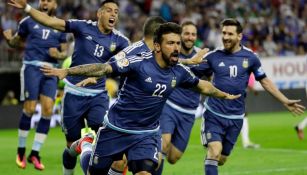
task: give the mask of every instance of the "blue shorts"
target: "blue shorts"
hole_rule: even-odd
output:
[[[113,161],[117,160],[121,160],[124,154],[126,155],[128,162],[135,160],[149,160],[153,161],[155,166],[158,164],[158,154],[161,150],[161,133],[135,134],[129,134],[113,130],[102,126],[99,130],[97,137],[97,141],[93,151],[90,163],[90,166],[94,166],[96,168],[107,168],[111,165]]]
[[[20,100],[38,100],[40,94],[47,96],[53,99],[54,100],[56,95],[57,87],[57,78],[54,76],[45,76],[40,69],[40,67],[31,65],[23,65],[20,73],[21,87],[21,96]]]
[[[106,92],[98,94],[95,96],[79,96],[66,92],[63,97],[62,121],[62,127],[66,137],[66,141],[73,141],[78,140],[81,136],[81,129],[85,127],[84,123],[84,119],[87,119],[88,126],[93,129],[97,128],[102,125],[104,116],[108,108],[109,103],[109,99]]]
[[[167,104],[165,104],[160,118],[160,126],[163,134],[169,133],[173,135],[172,136],[171,143],[178,149],[182,152],[184,152],[187,146],[192,128],[195,120],[195,115],[185,113],[178,111]]]
[[[226,156],[230,155],[234,145],[236,142],[241,130],[243,124],[243,120],[241,119],[229,119],[218,116],[214,114],[207,110],[206,110],[204,114],[204,122],[202,123],[202,127],[201,132],[202,142],[205,147],[209,143],[215,141],[219,141],[221,142],[223,147],[222,154]]]

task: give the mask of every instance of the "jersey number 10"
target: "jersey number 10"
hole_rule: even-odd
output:
[[[235,65],[231,65],[233,66],[229,66],[230,73],[230,77],[237,77],[237,66]]]

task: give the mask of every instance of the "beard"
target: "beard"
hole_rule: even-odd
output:
[[[178,63],[179,57],[178,59],[179,53],[178,51],[175,51],[168,56],[162,52],[162,58],[166,63],[166,64],[170,66],[174,66]],[[177,57],[177,58],[176,60],[172,60],[172,57]]]
[[[186,43],[182,41],[182,49],[186,51],[188,51],[192,49],[194,45],[194,44],[190,47],[189,47],[185,44]]]
[[[224,49],[227,51],[231,52],[235,47],[237,43],[238,42],[234,40],[230,40],[226,41],[228,40],[223,40]]]

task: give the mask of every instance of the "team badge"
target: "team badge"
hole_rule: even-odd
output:
[[[110,51],[113,52],[115,51],[116,47],[116,43],[112,42],[110,46]]]
[[[246,58],[244,58],[242,64],[243,68],[248,68],[248,59]]]
[[[93,162],[94,164],[98,164],[99,160],[99,157],[98,156],[94,156]]]
[[[173,89],[176,85],[176,78],[174,76],[171,82],[171,86]]]
[[[28,98],[29,98],[29,92],[27,90],[25,93],[25,97]]]
[[[209,132],[207,134],[206,132],[206,137],[209,141],[212,137],[212,134]]]
[[[118,53],[114,56],[115,60],[120,60],[125,58],[126,56],[125,52],[122,51]]]
[[[126,68],[129,64],[129,60],[127,58],[123,58],[119,60],[117,60],[117,66],[121,68],[122,70],[125,66]]]

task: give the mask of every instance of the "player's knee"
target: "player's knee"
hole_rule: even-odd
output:
[[[114,161],[112,164],[112,168],[119,171],[123,171],[127,163],[125,158],[124,160]]]
[[[162,143],[162,148],[163,152],[167,153],[170,148],[171,144],[170,142],[164,141]]]
[[[167,157],[167,159],[170,164],[175,164],[181,157],[181,155],[175,154],[177,155],[172,155]]]
[[[146,173],[153,172],[157,166],[157,163],[154,162],[150,160],[135,160],[128,162],[128,166],[130,171],[132,171],[133,174]]]
[[[219,166],[221,166],[225,164],[227,160],[227,157],[222,155],[219,160],[218,163]]]
[[[42,115],[46,117],[51,117],[53,113],[52,108],[44,108],[42,111]]]

